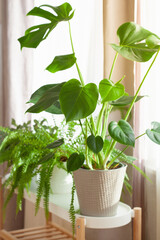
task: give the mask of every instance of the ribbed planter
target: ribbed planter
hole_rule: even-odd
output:
[[[82,168],[74,172],[74,179],[78,197],[78,199],[80,207],[80,212],[82,215],[91,216],[97,216],[101,217],[106,216],[112,216],[116,215],[117,211],[117,209],[121,194],[125,175],[126,171],[126,164],[121,167],[113,170],[90,170],[82,169]]]

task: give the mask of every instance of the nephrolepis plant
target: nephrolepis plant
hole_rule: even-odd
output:
[[[35,213],[37,213],[40,204],[40,200],[43,199],[45,212],[47,218],[48,214],[49,197],[50,193],[51,177],[53,173],[54,165],[67,171],[66,167],[63,162],[65,160],[76,150],[72,148],[72,144],[75,128],[75,124],[70,123],[66,129],[66,125],[61,125],[61,129],[56,125],[52,126],[47,123],[46,118],[40,121],[34,120],[34,123],[32,127],[30,121],[21,125],[16,124],[15,120],[12,120],[12,127],[8,128],[0,127],[0,164],[6,163],[6,173],[9,173],[5,179],[4,184],[6,191],[6,196],[4,204],[4,210],[13,195],[15,190],[17,190],[17,212],[22,209],[22,202],[25,188],[29,192],[31,182],[34,177],[36,177],[37,181]],[[63,145],[65,137],[67,137],[68,143]],[[79,141],[81,141],[81,138],[79,134]],[[64,133],[65,128],[65,135]]]

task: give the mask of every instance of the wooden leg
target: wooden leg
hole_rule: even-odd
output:
[[[137,207],[135,208],[134,209],[133,227],[133,240],[141,240],[142,238],[142,209]]]
[[[77,218],[76,225],[76,234],[77,240],[85,240],[85,219],[83,218]]]

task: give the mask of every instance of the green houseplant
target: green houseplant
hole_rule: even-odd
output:
[[[69,24],[69,30],[72,52],[66,55],[56,56],[51,63],[46,69],[51,73],[55,73],[69,68],[75,66],[78,72],[79,79],[71,79],[66,82],[50,84],[43,86],[33,93],[29,102],[35,104],[26,111],[34,114],[42,111],[46,111],[52,114],[64,114],[66,122],[74,121],[78,120],[84,137],[84,152],[77,152],[72,153],[67,162],[67,166],[68,172],[78,172],[85,169],[85,172],[109,172],[121,169],[122,163],[130,164],[136,168],[143,174],[145,174],[133,164],[134,158],[125,154],[124,151],[129,147],[134,147],[136,139],[146,134],[153,142],[160,144],[160,123],[153,121],[151,129],[147,129],[145,133],[135,137],[134,132],[128,121],[132,109],[136,101],[142,98],[139,94],[141,88],[153,64],[156,59],[160,49],[160,40],[157,35],[132,22],[125,23],[118,28],[117,33],[119,40],[119,45],[111,44],[111,46],[116,52],[108,79],[100,80],[98,86],[94,83],[85,83],[78,65],[72,39],[70,21],[74,15],[74,11],[69,3],[65,3],[59,6],[42,5],[42,6],[33,8],[27,15],[37,16],[45,19],[48,22],[45,24],[37,25],[27,29],[24,36],[18,39],[22,49],[23,47],[32,48],[37,48],[40,43],[45,40],[54,29],[60,22],[65,21]],[[134,96],[129,96],[122,83],[124,76],[116,84],[112,78],[112,74],[115,67],[118,54],[132,61],[145,62],[150,60],[155,53],[153,60]],[[110,113],[115,106],[129,106],[125,118],[118,121],[112,121],[108,123],[108,118]],[[94,119],[92,115],[99,103],[101,107],[96,119]],[[117,142],[124,146],[122,151],[116,148]]]
[[[17,125],[14,119],[12,119],[12,127],[8,128],[0,127],[0,164],[6,163],[6,173],[9,173],[7,178],[5,179],[4,184],[7,194],[6,199],[4,205],[4,210],[16,189],[17,189],[17,213],[22,207],[22,203],[24,191],[25,189],[30,190],[30,185],[33,178],[37,178],[36,201],[35,212],[37,213],[40,203],[41,198],[43,198],[46,216],[48,216],[48,209],[49,199],[50,193],[52,193],[50,188],[56,189],[52,187],[53,182],[51,181],[53,176],[57,173],[57,169],[55,173],[55,167],[60,169],[61,175],[65,171],[67,174],[66,164],[65,166],[64,161],[69,157],[71,153],[75,151],[72,146],[75,124],[71,123],[67,128],[63,122],[60,129],[56,124],[52,126],[48,124],[46,119],[40,120],[42,121],[34,120],[33,128],[31,126],[31,122],[23,123],[23,125]],[[67,145],[63,144],[66,137],[72,140],[68,141]],[[63,176],[61,176],[61,184],[63,181]],[[58,186],[61,187],[62,184]]]

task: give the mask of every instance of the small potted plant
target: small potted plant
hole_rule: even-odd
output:
[[[8,128],[0,127],[0,164],[7,163],[5,172],[8,173],[5,178],[4,184],[7,194],[4,206],[4,210],[14,193],[15,189],[17,189],[17,212],[21,210],[24,190],[30,191],[31,182],[34,178],[36,181],[34,185],[36,193],[36,202],[35,213],[38,211],[41,198],[43,198],[46,216],[48,216],[48,212],[49,198],[52,193],[62,193],[65,186],[65,193],[71,191],[72,185],[72,177],[67,171],[65,162],[71,153],[75,151],[72,147],[73,139],[74,138],[75,124],[71,124],[67,127],[62,123],[60,128],[56,124],[52,126],[48,124],[46,119],[39,121],[35,119],[31,129],[31,122],[23,123],[23,125],[17,125],[15,120],[12,118],[12,127]],[[63,144],[67,136],[67,145]],[[60,174],[60,176],[57,183],[57,175]],[[79,134],[79,141],[81,138]]]
[[[55,56],[51,63],[46,69],[53,74],[59,71],[63,71],[75,65],[80,79],[71,79],[66,82],[50,84],[40,87],[31,97],[29,102],[35,104],[26,111],[32,113],[38,113],[42,111],[47,111],[53,114],[64,114],[67,123],[71,121],[79,121],[80,126],[84,137],[84,150],[81,152],[76,151],[71,154],[67,162],[67,166],[68,172],[73,172],[80,205],[80,211],[82,214],[96,216],[110,216],[116,214],[116,211],[120,197],[122,187],[126,170],[126,164],[131,164],[144,175],[140,169],[133,164],[134,158],[125,154],[124,151],[129,147],[134,147],[137,139],[143,135],[147,135],[155,143],[160,144],[160,123],[153,121],[151,129],[147,129],[145,133],[140,136],[135,136],[133,130],[128,121],[132,109],[136,101],[138,101],[143,97],[138,94],[160,50],[160,40],[157,35],[132,22],[126,22],[118,28],[117,33],[119,40],[119,45],[111,44],[111,46],[115,51],[115,57],[108,78],[99,81],[98,86],[94,83],[85,83],[78,65],[72,39],[70,21],[74,15],[74,11],[69,3],[65,3],[59,6],[42,5],[42,6],[33,8],[27,15],[37,16],[47,20],[48,23],[34,26],[26,30],[25,35],[18,39],[22,49],[23,47],[32,48],[37,48],[40,43],[46,39],[58,24],[62,21],[66,21],[69,26],[69,30],[72,52],[66,55]],[[149,60],[155,55],[153,60],[134,96],[129,96],[122,83],[124,77],[120,78],[115,84],[112,74],[115,67],[118,54],[132,61],[145,62]],[[118,107],[129,106],[125,117],[117,122],[115,121],[108,122],[109,115],[115,106]],[[95,119],[92,115],[99,104],[100,110]],[[117,142],[124,146],[123,150],[119,150],[116,146]]]

